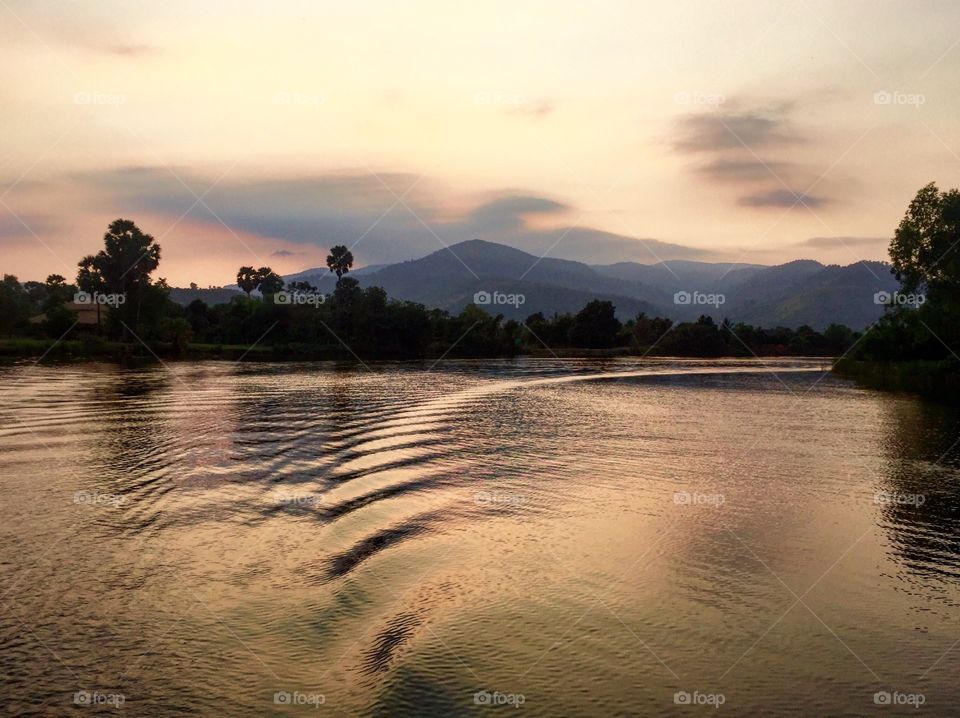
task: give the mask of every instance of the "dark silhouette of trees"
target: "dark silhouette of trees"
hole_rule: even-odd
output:
[[[592,300],[574,318],[573,325],[570,329],[569,336],[570,343],[574,346],[590,348],[608,348],[616,345],[621,323],[616,319],[614,306],[610,301]]]
[[[951,361],[957,364],[955,351],[960,345],[960,250],[960,190],[939,191],[935,183],[930,183],[919,190],[909,205],[890,243],[889,251],[893,272],[902,284],[900,301],[890,303],[884,315],[865,336],[853,354],[853,358],[886,362],[912,360]],[[911,302],[914,297],[923,301]]]
[[[238,271],[236,276],[238,287],[250,297],[251,293],[259,286],[260,278],[258,271],[251,266],[243,266]]]
[[[148,304],[160,300],[153,288],[150,275],[159,265],[161,249],[152,236],[141,231],[132,220],[118,219],[110,223],[103,239],[105,247],[95,255],[87,255],[78,264],[77,283],[81,290],[93,293],[105,293],[122,296],[122,302],[113,307],[110,315],[115,328],[121,325],[125,336],[129,327],[139,325],[143,313],[154,315],[157,308]],[[99,327],[101,314],[101,305],[97,302]]]
[[[294,292],[300,292],[310,294],[315,293],[318,288],[306,281],[301,280],[291,282],[287,285],[287,289]]]
[[[941,193],[933,182],[920,189],[911,202],[892,239],[889,250],[894,274],[902,283],[904,292],[914,292],[926,288],[931,294],[941,292],[956,293],[960,285],[960,254],[952,250],[960,240],[960,190],[954,189]]]
[[[353,265],[354,257],[348,248],[342,245],[338,245],[331,248],[330,252],[326,259],[329,270],[337,275],[339,285],[343,275],[349,272]]]
[[[95,291],[103,291],[113,293],[123,293],[134,292],[150,282],[150,275],[159,265],[161,250],[151,235],[143,233],[132,220],[117,219],[110,224],[104,236],[104,248],[95,255],[88,255],[79,262],[78,283],[90,281]]]
[[[673,325],[672,320],[664,318],[648,318],[645,313],[640,313],[634,321],[633,332],[637,344],[642,347],[650,347],[655,345],[663,338]]]
[[[415,358],[511,356],[518,353],[581,350],[590,353],[622,353],[695,356],[735,356],[803,354],[824,355],[843,353],[859,337],[845,327],[833,325],[822,334],[808,327],[763,329],[724,320],[719,326],[708,316],[675,325],[669,319],[640,315],[622,326],[611,301],[593,300],[574,315],[533,313],[521,324],[470,303],[457,314],[390,298],[381,287],[361,287],[357,280],[347,276],[354,260],[345,246],[331,248],[328,267],[339,276],[334,292],[318,301],[278,303],[269,298],[283,288],[283,279],[268,267],[241,267],[236,277],[245,294],[211,307],[198,298],[184,308],[170,300],[166,280],[150,278],[159,263],[160,248],[129,219],[111,222],[101,252],[85,257],[78,265],[77,286],[88,293],[127,293],[127,302],[110,308],[107,325],[110,334],[132,344],[126,326],[155,353],[184,354],[193,351],[222,351],[224,346],[238,345],[245,356],[256,342],[258,355],[279,358]],[[77,316],[64,305],[75,289],[60,275],[50,275],[45,282],[21,282],[7,274],[0,283],[0,332],[20,336],[60,336],[73,326]],[[894,351],[916,351],[916,337],[906,331],[912,326],[898,313],[888,323],[901,334]],[[290,283],[291,291],[314,294],[316,287],[303,280]],[[46,311],[47,322],[30,324],[30,318]],[[250,297],[257,288],[264,298]]]
[[[266,297],[272,296],[284,289],[284,283],[281,277],[277,274],[269,267],[261,267],[257,272],[259,282],[258,287],[262,295]]]

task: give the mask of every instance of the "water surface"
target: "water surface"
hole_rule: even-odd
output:
[[[10,715],[88,714],[75,700],[121,700],[130,715],[483,715],[515,710],[528,715],[670,715],[721,710],[740,715],[913,715],[913,706],[876,704],[922,698],[925,715],[951,714],[959,698],[960,606],[960,417],[956,411],[910,397],[867,391],[823,372],[819,361],[520,360],[371,365],[183,363],[132,370],[97,364],[1,367],[0,484],[5,508],[0,530],[0,692]]]

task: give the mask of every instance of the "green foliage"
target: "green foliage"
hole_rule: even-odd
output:
[[[926,288],[930,295],[944,293],[955,295],[960,287],[960,255],[953,250],[960,240],[960,190],[952,189],[946,192],[940,192],[935,183],[930,183],[920,190],[910,204],[905,215],[897,229],[889,248],[894,274],[903,284],[904,292],[914,292]]]
[[[892,239],[889,249],[894,273],[901,282],[903,294],[921,294],[925,300],[919,307],[891,305],[880,320],[868,331],[854,353],[856,360],[899,362],[916,360],[937,361],[954,360],[960,345],[960,258],[960,192],[956,188],[941,193],[933,182],[920,189],[910,204]]]

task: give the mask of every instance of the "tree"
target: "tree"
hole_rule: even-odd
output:
[[[150,275],[159,265],[161,249],[152,236],[142,232],[132,220],[118,219],[110,223],[104,237],[104,248],[95,255],[87,255],[78,264],[79,268],[77,282],[81,290],[89,292],[105,292],[123,296],[123,303],[112,313],[123,314],[118,319],[125,324],[129,322],[138,323],[151,285]],[[98,331],[100,326],[100,305],[98,302]],[[150,299],[156,298],[156,293],[150,293]]]
[[[331,248],[330,253],[327,257],[326,262],[329,270],[337,275],[338,285],[343,275],[349,272],[353,265],[354,257],[348,248],[342,245],[338,245]]]
[[[0,282],[0,333],[5,334],[11,333],[26,326],[33,311],[32,303],[16,276],[7,274]]]
[[[283,290],[284,284],[283,279],[269,267],[261,267],[257,272],[259,282],[258,284],[261,294],[265,296],[271,296]]]
[[[902,282],[904,291],[912,292],[925,288],[933,294],[940,290],[955,295],[960,287],[960,253],[954,251],[960,239],[960,191],[953,189],[947,192],[940,192],[934,182],[920,189],[910,204],[895,233],[889,249],[894,275]]]
[[[45,297],[43,303],[43,307],[45,311],[57,306],[61,306],[67,300],[68,296],[69,288],[64,277],[58,274],[50,274],[45,281]]]
[[[574,346],[592,348],[608,348],[615,345],[621,324],[615,315],[615,307],[610,301],[592,300],[574,317],[574,322],[569,334],[570,343]]]
[[[100,285],[96,291],[102,290],[114,293],[127,293],[151,282],[149,276],[159,265],[161,249],[152,236],[141,231],[133,221],[124,219],[117,219],[110,224],[104,236],[104,249],[95,255],[87,256],[79,262],[78,282],[96,277],[95,283]]]
[[[639,346],[650,347],[654,345],[671,329],[673,322],[669,319],[656,317],[652,318],[648,318],[645,313],[640,312],[635,320],[633,330],[636,341]]]
[[[295,281],[288,284],[287,287],[290,291],[299,292],[310,294],[317,292],[317,287],[306,281]]]
[[[242,266],[237,273],[237,283],[241,290],[244,291],[249,298],[252,291],[256,289],[261,281],[257,270],[250,266]]]

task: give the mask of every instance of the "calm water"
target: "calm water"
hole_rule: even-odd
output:
[[[21,715],[90,714],[85,699],[108,708],[121,701],[127,715],[663,715],[725,713],[739,715],[917,715],[955,714],[960,684],[960,414],[910,397],[868,392],[820,371],[820,362],[586,361],[571,360],[382,365],[274,364],[186,363],[128,371],[104,365],[0,367],[0,496],[0,690],[4,711]]]

